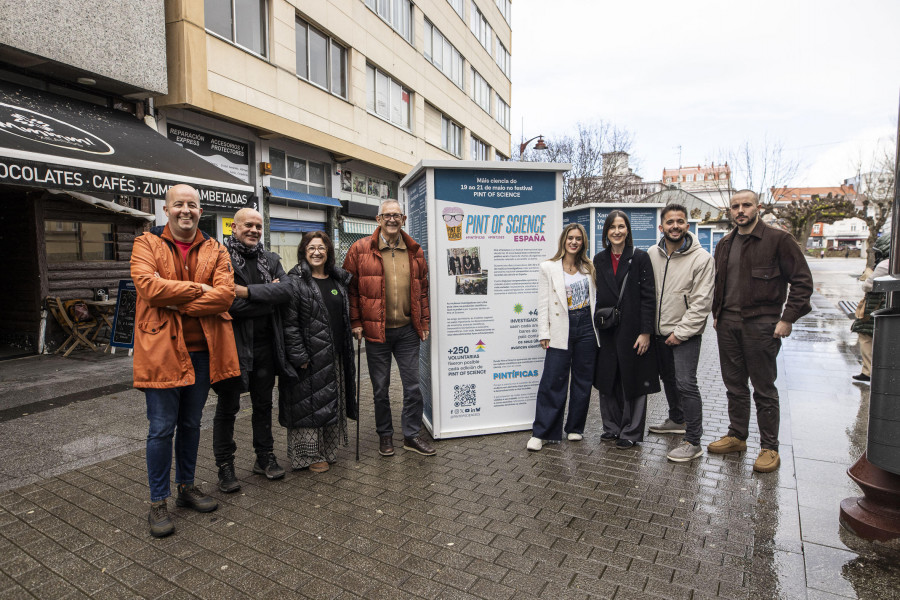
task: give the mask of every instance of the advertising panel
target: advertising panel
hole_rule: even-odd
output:
[[[697,235],[699,244],[706,250],[711,253],[713,249],[712,246],[712,227],[698,227]]]
[[[659,240],[658,221],[659,208],[651,207],[639,207],[623,206],[619,207],[597,207],[593,236],[596,240],[595,247],[598,252],[603,249],[602,238],[602,232],[608,214],[613,210],[620,210],[628,216],[631,226],[634,246],[646,250],[653,246]]]
[[[168,124],[167,131],[167,137],[172,141],[244,182],[249,183],[249,156],[250,148],[248,143],[233,140],[205,132],[174,124]]]
[[[529,429],[533,421],[536,394],[546,352],[539,345],[537,329],[537,295],[539,263],[554,255],[562,225],[561,203],[557,198],[558,171],[542,171],[458,168],[433,170],[434,202],[423,208],[425,178],[407,185],[410,215],[416,215],[410,232],[420,243],[426,238],[431,274],[432,355],[430,363],[431,379],[426,417],[435,438]],[[430,209],[431,239],[419,229],[426,220],[416,213]]]

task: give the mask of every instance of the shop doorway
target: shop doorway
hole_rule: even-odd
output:
[[[215,214],[209,215],[201,215],[199,222],[199,228],[200,230],[213,238],[218,240],[217,221]]]

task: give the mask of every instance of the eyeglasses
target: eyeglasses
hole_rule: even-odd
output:
[[[324,246],[307,246],[306,251],[306,252],[311,254],[314,253],[327,253],[327,248]]]
[[[463,214],[446,214],[441,216],[446,223],[458,223],[456,224],[462,223],[464,216]]]
[[[378,216],[385,221],[398,221],[402,219],[405,215],[401,213],[385,213]]]

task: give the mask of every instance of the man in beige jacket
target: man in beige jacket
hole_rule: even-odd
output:
[[[712,305],[714,285],[714,261],[689,230],[686,207],[676,204],[670,204],[662,209],[660,230],[664,236],[657,245],[648,250],[653,268],[657,295],[656,332],[655,340],[660,373],[669,406],[669,416],[662,424],[650,426],[649,432],[661,434],[683,434],[683,442],[666,454],[668,459],[677,462],[688,462],[703,455],[700,439],[702,435],[702,401],[696,377],[702,336]]]

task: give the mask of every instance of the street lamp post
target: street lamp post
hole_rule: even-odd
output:
[[[535,150],[547,150],[547,145],[544,141],[542,135],[539,135],[528,140],[520,144],[520,155],[519,153],[520,160],[526,149],[529,143],[535,140],[538,140],[534,147]]]
[[[900,134],[895,161],[894,196],[892,222],[892,239],[889,275],[876,278],[872,291],[887,293],[887,307],[874,312],[873,356],[866,452],[848,470],[849,477],[861,487],[864,496],[845,498],[840,505],[839,523],[863,539],[885,541],[900,539],[900,426],[900,397],[897,393],[900,368],[896,357],[900,354],[900,181]]]

